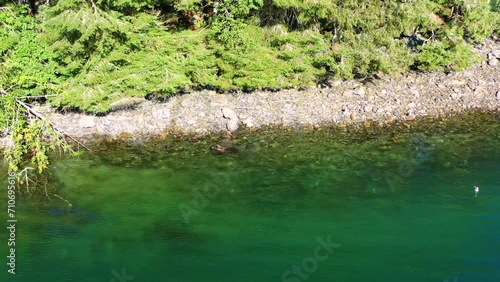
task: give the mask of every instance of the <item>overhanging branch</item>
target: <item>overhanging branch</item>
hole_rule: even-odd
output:
[[[45,122],[51,126],[59,135],[68,137],[79,145],[86,149],[90,152],[92,152],[89,148],[82,143],[77,140],[73,137],[57,127],[51,122],[49,121],[42,115],[36,111],[31,107],[18,99],[16,99],[16,102],[20,105],[26,109],[32,114],[39,119]]]

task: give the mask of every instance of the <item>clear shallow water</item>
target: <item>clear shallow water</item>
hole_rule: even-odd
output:
[[[237,155],[217,156],[207,150],[210,145],[221,140],[168,141],[161,144],[121,144],[79,158],[60,160],[52,165],[49,189],[50,200],[44,196],[23,197],[17,206],[17,255],[16,276],[8,275],[6,265],[1,263],[0,281],[322,281],[456,281],[500,281],[500,123],[496,117],[486,117],[478,121],[455,121],[443,127],[423,130],[394,131],[382,134],[376,130],[352,135],[339,130],[307,131],[303,132],[273,131],[240,136],[234,142],[241,152]],[[0,250],[3,258],[8,253],[3,232]],[[73,209],[56,197],[55,193],[73,204]],[[481,187],[478,197],[474,197],[473,185]],[[6,195],[1,195],[2,202],[6,202]]]

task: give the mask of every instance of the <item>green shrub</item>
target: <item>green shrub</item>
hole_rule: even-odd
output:
[[[58,72],[55,56],[44,42],[40,42],[37,31],[38,25],[37,20],[28,15],[28,10],[26,6],[18,6],[11,9],[0,10],[0,122],[0,129],[7,129],[14,141],[13,147],[8,149],[4,152],[10,171],[17,171],[25,159],[31,159],[33,164],[38,168],[38,172],[42,172],[48,165],[48,153],[58,148],[65,150],[70,149],[61,137],[45,122],[38,120],[23,107],[20,102],[26,101],[26,97],[51,94],[57,92]]]

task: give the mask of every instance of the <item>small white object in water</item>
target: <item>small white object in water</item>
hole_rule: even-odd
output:
[[[477,195],[479,192],[479,187],[478,186],[474,186],[475,196],[476,198],[477,196]]]

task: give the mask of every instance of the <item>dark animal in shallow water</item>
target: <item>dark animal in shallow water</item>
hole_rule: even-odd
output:
[[[236,148],[232,147],[224,147],[220,145],[216,144],[217,145],[213,145],[211,148],[212,151],[218,154],[227,154],[238,153],[238,151]]]

